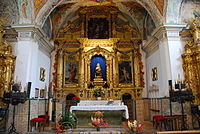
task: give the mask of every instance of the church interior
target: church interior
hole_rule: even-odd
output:
[[[0,0],[0,134],[34,134],[39,133],[99,134],[167,134],[171,133],[176,134],[200,134],[200,0],[195,0]]]

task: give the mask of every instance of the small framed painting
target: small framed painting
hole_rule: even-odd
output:
[[[157,67],[153,67],[155,68],[152,68],[152,81],[154,81],[158,80]]]
[[[45,69],[41,67],[40,70],[40,81],[45,81]]]

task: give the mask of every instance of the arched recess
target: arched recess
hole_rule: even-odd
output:
[[[72,98],[77,96],[71,93],[69,93],[66,97],[66,103],[65,110],[69,110],[72,105]]]
[[[96,75],[99,75],[102,76],[103,80],[106,81],[106,60],[104,56],[100,55],[94,55],[91,59],[90,70],[91,68],[90,74],[91,74],[90,78],[92,82],[93,81]],[[100,66],[100,68],[98,74],[97,74],[96,74],[96,70],[98,63]]]
[[[76,95],[70,93],[70,95],[69,93],[66,97],[66,100],[72,100],[73,97],[76,97]]]
[[[112,83],[113,78],[112,73],[113,73],[113,69],[112,66],[113,68],[114,57],[114,53],[112,50],[111,52],[106,49],[100,47],[96,47],[87,51],[82,50],[85,51],[82,54],[82,58],[83,56],[82,63],[84,63],[80,65],[83,67],[80,67],[84,69],[81,70],[81,74],[83,78],[84,76],[84,79],[82,79],[82,83],[86,83],[85,87],[86,89],[91,82],[91,67],[90,69],[91,61],[92,57],[96,55],[100,55],[104,57],[106,61],[106,80],[108,84]]]
[[[124,93],[123,95],[122,93],[121,99],[122,97],[122,101],[123,101],[125,105],[127,105],[129,113],[129,119],[135,119],[135,112],[134,108],[135,110],[134,101],[132,99],[132,95],[129,93]]]
[[[122,93],[122,101],[128,100],[132,99],[132,95],[128,93],[124,93],[123,95]]]

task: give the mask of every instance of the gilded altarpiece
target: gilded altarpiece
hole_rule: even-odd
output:
[[[3,27],[0,26],[0,97],[3,97],[4,92],[9,92],[11,90],[11,86],[13,81],[14,67],[15,67],[14,65],[16,57],[16,56],[13,55],[11,49],[12,51],[12,48],[8,43],[3,40],[3,36],[5,31],[4,31]],[[2,103],[2,101],[0,101],[0,107],[4,107],[6,105]]]
[[[137,31],[126,24],[123,26],[118,26],[115,24],[118,14],[118,10],[112,7],[104,7],[99,6],[95,7],[90,7],[82,9],[79,14],[82,22],[79,24],[72,23],[60,31],[59,36],[56,40],[59,44],[59,48],[57,52],[58,57],[57,74],[57,98],[64,99],[69,94],[73,94],[80,97],[83,100],[96,99],[93,95],[95,87],[101,87],[105,84],[109,85],[105,90],[105,94],[101,99],[121,99],[122,94],[127,93],[131,94],[134,99],[140,98],[144,84],[143,82],[142,65],[140,50],[141,39],[140,38]],[[102,20],[108,20],[108,30],[109,28],[108,36],[103,39],[95,39],[91,33],[93,39],[88,39],[88,32],[93,32],[88,30],[88,21],[92,18],[105,18]],[[103,72],[102,64],[100,64],[101,69],[102,67],[103,76],[96,76],[96,73],[92,75],[92,60],[95,56],[104,59],[105,72]],[[69,37],[69,33],[74,34],[80,33],[79,38],[75,37]],[[125,36],[125,34],[129,34],[134,32],[130,38],[122,38],[129,36]],[[81,25],[81,31],[78,31],[80,26]],[[93,84],[93,88],[89,87]],[[119,36],[124,34],[123,37]],[[123,80],[121,79],[123,75]]]
[[[192,21],[192,22],[189,36],[187,35],[185,36],[192,37],[193,37],[192,39],[190,38],[185,46],[185,52],[182,56],[183,60],[183,68],[185,72],[185,78],[187,85],[188,83],[188,88],[192,90],[193,94],[195,97],[194,104],[200,104],[200,19],[198,18],[197,18]]]

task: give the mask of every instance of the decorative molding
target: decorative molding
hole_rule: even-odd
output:
[[[26,24],[28,25],[22,24],[24,25],[21,24],[17,25],[12,25],[11,27],[15,29],[18,33],[18,40],[29,40],[33,39],[37,41],[39,45],[39,49],[41,49],[43,51],[50,57],[50,55],[54,48],[54,46],[48,39],[46,35],[41,28],[35,25],[31,24]]]
[[[167,37],[169,41],[175,41],[180,40],[180,33],[183,29],[184,28],[186,27],[186,24],[165,24],[164,26],[166,30]]]
[[[166,24],[157,28],[152,32],[151,37],[150,39],[144,42],[143,40],[143,43],[142,48],[147,54],[146,56],[148,57],[154,53],[155,51],[159,49],[159,42],[164,41],[162,40],[167,39],[169,41],[179,41],[180,39],[180,34],[179,34],[182,29],[186,27],[186,25],[184,24]]]
[[[96,46],[103,47],[111,47],[115,46],[115,42],[116,44],[120,39],[119,38],[115,38],[103,39],[93,39],[83,38],[79,38],[78,40],[82,45],[83,43],[83,47],[98,47]]]

